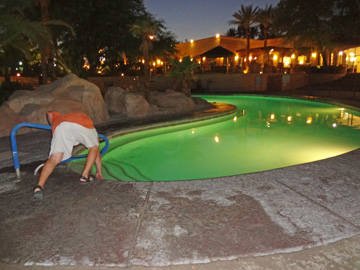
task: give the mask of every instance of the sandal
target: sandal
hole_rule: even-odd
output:
[[[86,177],[82,175],[80,178],[81,179],[80,182],[82,185],[86,185],[92,183],[96,181],[96,177],[92,175],[89,175],[86,179]],[[83,180],[85,181],[82,181]]]
[[[38,201],[43,200],[44,196],[44,190],[40,185],[36,185],[33,190],[34,191],[33,196],[33,201]],[[39,190],[35,192],[36,189],[41,189]]]

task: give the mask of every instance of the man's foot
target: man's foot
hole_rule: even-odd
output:
[[[80,181],[81,184],[84,185],[92,183],[96,181],[96,178],[92,175],[87,176],[89,177],[81,176]]]
[[[33,200],[34,201],[36,201],[43,200],[44,196],[44,191],[43,187],[39,186],[41,185],[37,185],[34,187]]]

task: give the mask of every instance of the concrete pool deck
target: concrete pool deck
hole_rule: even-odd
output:
[[[32,202],[32,189],[38,178],[32,174],[36,167],[46,160],[51,135],[46,130],[17,136],[22,176],[20,180],[15,179],[9,138],[0,138],[0,269],[136,269],[334,269],[360,269],[360,185],[360,150],[317,162],[257,173],[197,181],[137,183],[101,181],[85,186],[79,184],[79,176],[64,165],[58,165],[45,187],[45,200],[41,202]],[[122,128],[115,122],[99,130],[103,134],[116,128]]]

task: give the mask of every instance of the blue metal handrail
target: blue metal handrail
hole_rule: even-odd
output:
[[[17,177],[20,178],[20,166],[18,156],[17,144],[16,139],[16,133],[20,128],[24,127],[28,127],[47,130],[51,130],[52,128],[51,126],[47,125],[37,124],[25,122],[22,122],[14,127],[11,132],[10,136],[12,152],[13,155],[14,167],[16,171]],[[102,155],[108,150],[109,146],[109,142],[107,138],[103,135],[102,134],[98,134],[98,136],[104,140],[105,144],[104,148],[100,151],[100,155]],[[80,156],[72,157],[61,162],[62,163],[68,162],[74,160],[85,158],[88,156],[86,155],[78,155]]]

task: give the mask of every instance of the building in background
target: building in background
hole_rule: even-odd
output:
[[[198,68],[194,73],[285,73],[304,72],[321,70],[324,62],[321,54],[311,49],[311,45],[305,47],[301,52],[297,50],[292,42],[288,42],[283,38],[268,39],[266,48],[263,40],[250,39],[250,44],[249,69],[245,69],[246,59],[246,46],[247,42],[246,38],[239,38],[223,36],[219,35],[199,40],[191,40],[185,43],[180,43],[176,45],[178,61],[181,61],[183,57],[188,56],[198,64]],[[332,73],[351,72],[360,72],[360,47],[354,46],[348,46],[335,49],[328,54],[327,61],[328,64],[327,71]]]

